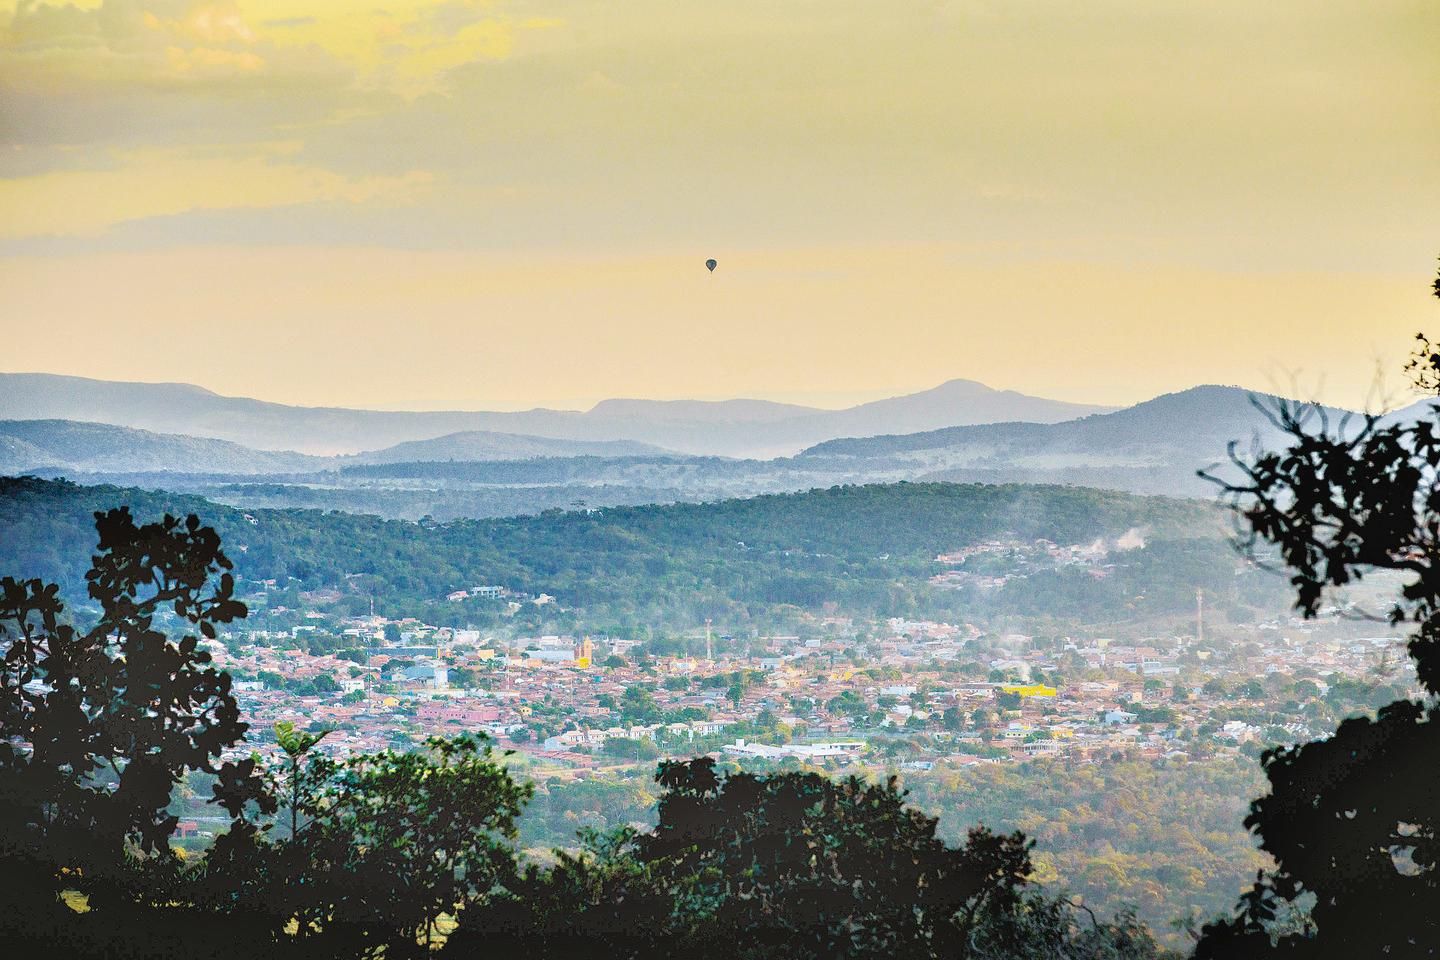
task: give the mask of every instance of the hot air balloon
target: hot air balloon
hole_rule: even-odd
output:
[[[709,271],[713,272],[717,266],[717,260],[712,258],[705,261],[705,265]]]

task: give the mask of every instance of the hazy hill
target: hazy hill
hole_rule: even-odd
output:
[[[293,406],[239,397],[225,397],[194,385],[117,382],[44,374],[5,374],[0,374],[0,413],[11,419],[66,419],[126,426],[167,433],[223,439],[264,450],[298,450],[312,454],[329,455],[374,450],[403,442],[487,427],[475,419],[503,415],[393,412]],[[575,416],[548,411],[532,411],[538,416]]]
[[[906,435],[834,440],[806,449],[797,460],[850,465],[851,469],[876,472],[906,470],[931,479],[1077,483],[1138,491],[1198,495],[1214,493],[1214,486],[1196,477],[1195,471],[1227,460],[1227,447],[1233,441],[1243,453],[1256,443],[1269,449],[1285,445],[1285,438],[1255,405],[1273,405],[1277,399],[1235,387],[1208,385],[1161,396],[1122,410],[1057,424],[1003,423],[942,429]],[[1334,422],[1345,415],[1345,410],[1326,409]]]
[[[241,507],[317,507],[409,519],[501,516],[530,513],[581,502],[593,507],[643,503],[726,499],[850,484],[932,480],[960,482],[1069,484],[1142,493],[1213,497],[1217,490],[1195,471],[1225,460],[1229,442],[1277,447],[1286,441],[1256,408],[1249,390],[1206,385],[1164,396],[1118,411],[1053,424],[1012,422],[826,441],[792,457],[743,459],[668,453],[638,441],[576,440],[471,430],[335,458],[257,451],[220,441],[61,421],[10,423],[0,426],[0,473],[35,473],[192,492]],[[725,418],[779,416],[785,406],[749,402],[652,404],[646,401],[611,401],[601,407],[636,421],[648,415],[656,429],[687,430],[701,417],[708,437],[808,429],[795,418],[746,423]],[[913,397],[863,405],[834,417],[921,417],[928,403]],[[981,385],[955,382],[937,391],[953,403],[994,394]],[[1395,416],[1412,416],[1426,408],[1422,405]],[[1327,411],[1337,421],[1344,411]]]
[[[58,420],[0,420],[0,475],[59,471],[103,475],[161,473],[205,475],[241,475],[304,474],[341,469],[349,465],[370,465],[434,461],[510,461],[544,457],[558,458],[647,456],[664,453],[656,448],[628,441],[576,441],[474,431],[423,441],[413,441],[351,457],[322,457],[283,451],[258,450],[223,440],[161,433],[106,424]]]
[[[620,457],[660,455],[666,452],[648,444],[624,440],[610,441],[583,441],[482,431],[466,431],[426,440],[408,441],[379,450],[366,452],[350,457],[337,458],[340,464],[385,464],[456,461],[507,461],[537,458]]]
[[[959,380],[932,390],[837,411],[752,400],[705,401],[606,400],[586,412],[537,409],[518,412],[406,412],[294,406],[220,395],[192,385],[127,383],[43,374],[0,373],[0,415],[13,419],[61,419],[104,423],[168,433],[223,439],[264,450],[296,450],[311,454],[347,454],[475,430],[584,441],[628,440],[696,455],[771,456],[793,453],[809,445],[834,437],[906,432],[939,426],[1025,419],[1052,422],[1082,416],[1105,408],[1030,397]]]
[[[187,473],[206,471],[237,473],[265,473],[311,471],[324,467],[326,459],[287,452],[259,451],[223,440],[164,434],[104,424],[56,420],[0,421],[0,474],[18,474],[50,469],[94,473],[148,471]]]
[[[1116,409],[1112,407],[1064,403],[1009,391],[996,390],[976,381],[957,379],[920,393],[874,401],[834,413],[826,418],[828,429],[844,431],[846,436],[862,437],[880,434],[912,433],[946,427],[1017,421],[1040,423],[1055,423]]]

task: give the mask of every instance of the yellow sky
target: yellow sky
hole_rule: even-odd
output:
[[[582,404],[606,396],[765,396],[836,403],[926,387],[955,376],[1072,400],[1124,402],[1203,381],[1302,389],[1353,405],[1367,401],[1377,365],[1394,370],[1411,334],[1440,317],[1424,294],[1440,247],[1440,6],[1426,0],[1155,3],[1151,0],[875,2],[408,0],[367,7],[348,0],[114,0],[66,4],[0,0],[0,321],[15,328],[0,368],[148,380],[189,380],[227,392],[305,403],[494,408]]]

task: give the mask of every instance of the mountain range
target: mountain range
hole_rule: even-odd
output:
[[[164,472],[194,473],[199,471],[253,474],[302,472],[323,469],[326,459],[297,453],[257,450],[236,443],[209,438],[167,434],[107,424],[55,419],[35,420],[0,420],[0,474],[70,471],[97,473]]]
[[[581,457],[631,457],[665,453],[657,448],[631,441],[575,441],[478,431],[464,432],[421,441],[410,441],[352,456],[325,457],[294,452],[256,449],[226,440],[162,433],[111,424],[53,420],[0,420],[0,475],[73,472],[97,474],[163,473],[261,475],[310,473],[339,470],[351,465],[422,461],[497,461]]]
[[[836,439],[804,450],[800,459],[819,460],[868,472],[898,473],[930,480],[1066,483],[1150,493],[1202,495],[1216,491],[1214,485],[1196,476],[1199,470],[1228,464],[1231,443],[1241,455],[1257,448],[1275,449],[1287,440],[1268,414],[1282,398],[1227,386],[1205,385],[1166,395],[1111,413],[1090,416],[1059,424],[1004,423],[950,428],[899,435]],[[1331,422],[1339,423],[1347,411],[1323,407]]]
[[[116,425],[163,433],[226,440],[256,449],[320,455],[358,454],[407,442],[481,431],[569,441],[630,441],[685,454],[754,457],[783,456],[828,439],[911,432],[1010,420],[1057,422],[1112,409],[1033,397],[958,379],[925,391],[835,411],[760,400],[694,401],[606,400],[583,412],[540,409],[515,412],[407,412],[295,406],[217,394],[195,385],[132,383],[33,373],[0,373],[0,417],[16,420],[67,420]]]
[[[951,408],[1010,410],[1037,403],[1040,414],[1058,409],[1044,402],[957,380],[933,391],[828,413],[829,429],[855,428],[857,435],[826,438],[790,456],[740,458],[691,455],[631,438],[591,440],[471,430],[333,456],[251,448],[229,440],[57,419],[0,421],[0,474],[64,475],[83,482],[115,482],[197,493],[241,507],[311,506],[410,519],[501,516],[583,504],[588,507],[741,497],[851,484],[920,481],[1069,484],[1151,494],[1213,498],[1218,488],[1196,472],[1219,463],[1222,474],[1232,441],[1242,455],[1255,447],[1275,449],[1287,440],[1265,412],[1282,400],[1231,386],[1203,385],[1124,408],[1053,423],[1014,421],[873,433],[889,416],[902,425],[938,415],[936,397],[949,399]],[[724,446],[723,437],[769,430],[769,442],[819,428],[806,408],[764,401],[676,402],[613,400],[586,413],[642,436],[689,434],[692,448]],[[240,400],[251,413],[272,407],[317,423],[315,411]],[[1338,425],[1348,412],[1333,408],[1313,408]],[[158,393],[175,397],[197,388],[157,385]],[[367,411],[338,411],[357,418],[335,422],[360,423]],[[1419,405],[1391,416],[1412,418],[1421,412]],[[112,419],[135,412],[133,406],[111,410]]]

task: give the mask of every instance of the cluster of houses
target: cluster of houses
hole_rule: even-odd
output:
[[[1144,538],[1136,531],[1129,531],[1114,540],[1099,539],[1087,544],[1061,545],[1044,538],[1031,541],[991,539],[937,555],[935,561],[944,568],[929,579],[933,585],[953,588],[974,587],[986,590],[998,588],[1013,580],[1024,579],[1039,570],[1072,567],[1081,568],[1097,579],[1107,578],[1114,566],[1114,555],[1144,546]]]
[[[541,606],[554,603],[556,598],[547,594],[532,595],[521,593],[499,585],[477,585],[469,588],[450,592],[444,598],[450,603],[460,603],[471,599],[505,601],[510,612],[518,611],[526,603]]]
[[[1275,734],[1277,723],[1256,721],[1262,707],[1303,676],[1306,697],[1323,697],[1335,677],[1375,676],[1379,664],[1403,665],[1398,638],[1358,636],[1353,626],[1291,622],[1256,626],[1239,640],[1066,638],[1041,642],[1023,635],[984,636],[971,625],[897,619],[872,626],[880,637],[860,644],[849,621],[823,622],[818,636],[763,638],[745,651],[716,657],[646,656],[633,640],[562,636],[499,638],[468,630],[368,617],[299,626],[286,635],[251,634],[247,642],[214,645],[217,664],[237,677],[235,689],[257,730],[283,718],[329,729],[325,749],[342,752],[417,744],[429,735],[482,732],[541,761],[575,769],[626,762],[623,752],[606,748],[611,741],[650,742],[661,752],[684,756],[700,748],[746,763],[788,760],[830,766],[877,762],[927,766],[1017,761],[1056,755],[1080,761],[1116,756],[1159,758],[1237,750]],[[330,631],[342,649],[311,654],[297,639],[306,630]],[[637,688],[649,695],[654,716],[627,719],[622,703]],[[1269,683],[1262,695],[1234,693],[1248,679]],[[1307,732],[1301,716],[1277,725],[1299,738]]]

